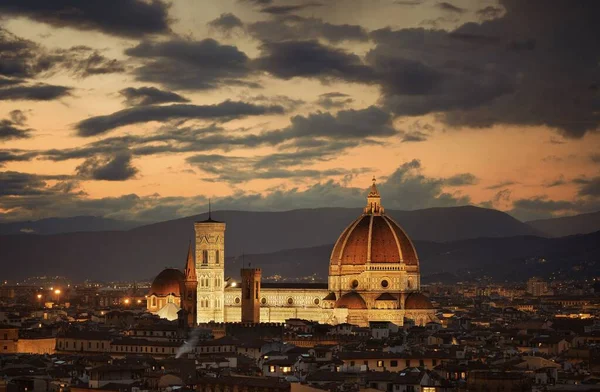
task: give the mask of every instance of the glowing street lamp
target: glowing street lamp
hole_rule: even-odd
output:
[[[130,301],[127,297],[125,300],[124,298],[124,302],[127,306],[130,302]]]
[[[59,302],[61,291],[60,289],[55,289],[54,292],[55,296],[56,294],[57,299],[57,303]]]

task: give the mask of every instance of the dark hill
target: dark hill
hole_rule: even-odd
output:
[[[88,278],[99,279],[130,279],[155,276],[165,266],[182,266],[185,259],[188,242],[193,236],[193,221],[207,219],[205,214],[140,227],[127,231],[85,232],[56,234],[47,236],[26,234],[0,236],[0,264],[6,273],[2,276],[8,279],[39,275],[66,275],[77,280]],[[213,218],[227,222],[226,241],[226,256],[269,253],[287,249],[305,248],[323,245],[331,246],[345,227],[361,213],[359,209],[326,208],[275,212],[220,211],[213,213]],[[502,212],[474,207],[457,207],[453,208],[438,208],[414,211],[388,211],[414,240],[450,241],[468,238],[528,235],[535,234],[535,230]]]
[[[523,236],[503,238],[481,238],[442,243],[423,241],[415,241],[421,264],[423,278],[439,276],[453,276],[458,280],[490,276],[497,280],[523,281],[532,276],[543,276],[550,277],[554,274],[559,274],[563,277],[579,278],[598,275],[600,271],[600,232],[590,234],[551,239],[529,236]],[[328,262],[332,245],[288,250],[266,254],[245,255],[244,261],[262,269],[264,278],[278,275],[290,279],[304,278],[325,281],[328,273]],[[231,276],[238,277],[242,262],[240,257],[227,259],[227,273]]]
[[[599,212],[589,213],[566,217],[529,221],[526,223],[535,229],[552,237],[559,237],[571,235],[591,233],[600,230],[600,210]]]

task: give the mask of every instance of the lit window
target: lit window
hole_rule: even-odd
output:
[[[384,365],[384,361],[382,360],[378,360],[377,363],[377,367],[383,367]]]

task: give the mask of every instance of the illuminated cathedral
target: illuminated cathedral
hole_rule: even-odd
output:
[[[347,226],[334,245],[329,262],[328,283],[262,283],[260,269],[242,269],[239,284],[226,284],[224,269],[225,265],[224,249],[226,224],[212,219],[194,223],[195,235],[195,254],[190,246],[184,272],[174,269],[166,269],[157,276],[152,285],[148,297],[148,310],[164,318],[175,319],[182,308],[189,325],[211,322],[283,322],[287,319],[297,318],[331,324],[345,323],[366,326],[372,321],[389,321],[403,326],[405,318],[413,320],[419,326],[435,320],[435,310],[427,297],[421,293],[419,260],[413,243],[401,227],[385,213],[376,184],[374,179],[367,197],[367,203],[361,215]]]

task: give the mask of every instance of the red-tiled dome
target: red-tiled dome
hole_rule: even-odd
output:
[[[366,303],[360,294],[356,292],[352,291],[345,294],[341,296],[339,300],[336,301],[335,306],[336,308],[359,309],[367,309]]]
[[[418,259],[416,251],[409,237],[395,221],[384,213],[384,209],[380,204],[380,197],[374,183],[368,197],[368,201],[364,213],[344,230],[334,246],[330,261],[332,265],[363,265],[368,262],[375,263],[398,263],[402,261],[407,265],[418,265]]]
[[[427,309],[432,309],[434,308],[428,297],[420,293],[411,293],[406,297],[405,301],[404,308],[408,310]]]
[[[167,268],[157,275],[153,282],[151,286],[150,293],[159,296],[165,296],[171,294],[177,296],[181,296],[181,285],[185,278],[184,274],[180,270],[172,268]]]

